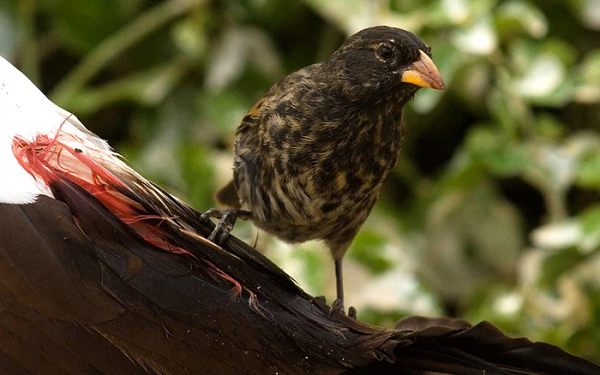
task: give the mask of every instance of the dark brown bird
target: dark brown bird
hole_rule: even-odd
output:
[[[288,242],[302,242],[316,239],[325,241],[335,261],[338,307],[343,307],[342,258],[377,200],[381,184],[398,159],[404,127],[403,107],[421,87],[444,90],[444,83],[430,56],[430,48],[412,33],[398,28],[379,26],[362,30],[348,38],[327,61],[309,66],[289,75],[274,85],[247,113],[237,131],[233,181],[217,193],[217,200],[235,209],[222,211],[211,210],[205,215],[225,219],[212,235],[214,240],[223,228],[226,234],[236,216],[251,219],[256,226]]]

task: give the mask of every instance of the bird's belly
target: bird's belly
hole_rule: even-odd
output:
[[[245,200],[244,208],[252,211],[252,220],[256,226],[277,237],[287,242],[293,243],[330,238],[343,231],[350,230],[360,226],[370,211],[372,204],[372,194],[376,199],[376,193],[371,192],[359,198],[356,194],[333,192],[306,191],[301,182],[294,180],[285,181],[275,178],[273,183],[269,186],[256,187],[251,195],[254,199]]]

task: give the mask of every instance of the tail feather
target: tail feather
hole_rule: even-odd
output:
[[[215,200],[220,203],[227,206],[232,208],[241,209],[241,204],[240,204],[234,180],[231,180],[230,182],[218,191],[215,195]]]
[[[463,320],[447,318],[429,318],[414,316],[401,321],[397,324],[396,329],[415,333],[415,340],[406,346],[399,345],[395,350],[396,360],[392,363],[375,363],[345,372],[349,375],[370,374],[483,374],[522,375],[565,374],[596,375],[600,374],[600,368],[592,363],[569,354],[554,346],[543,343],[534,343],[525,338],[512,338],[507,336],[495,326],[485,321],[473,326]]]

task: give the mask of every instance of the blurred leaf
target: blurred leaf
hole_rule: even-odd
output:
[[[487,285],[479,290],[470,301],[470,306],[467,318],[471,321],[479,321],[486,320],[492,322],[500,327],[504,330],[510,333],[519,332],[519,322],[523,317],[525,301],[522,295],[506,285],[501,285],[496,284],[492,285]]]
[[[583,253],[587,253],[600,250],[600,206],[597,204],[589,208],[579,215],[579,221],[584,236],[580,242],[579,247]]]
[[[540,44],[521,39],[511,45],[510,57],[513,64],[508,92],[504,95],[517,95],[535,104],[550,106],[562,106],[574,97],[576,77],[567,68],[576,60],[576,51],[564,41],[549,39]]]
[[[194,12],[182,22],[177,23],[173,28],[172,33],[175,44],[189,56],[194,58],[195,60],[199,60],[204,57],[207,52],[209,42],[206,33],[205,28],[207,27],[205,17],[206,17],[205,12]]]
[[[252,104],[246,101],[240,93],[233,91],[223,91],[219,93],[206,93],[199,98],[199,106],[201,113],[202,119],[213,125],[217,131],[233,136],[244,115]]]
[[[176,61],[166,65],[155,67],[147,71],[141,71],[137,73],[118,80],[114,80],[104,86],[97,88],[84,89],[76,95],[71,97],[71,101],[64,104],[68,107],[76,108],[79,115],[83,115],[97,111],[102,108],[116,102],[129,101],[133,101],[141,105],[150,106],[156,105],[165,99],[180,81],[186,72],[187,68],[187,62],[183,61]]]
[[[230,84],[241,76],[247,63],[251,63],[255,65],[261,73],[270,78],[280,78],[283,74],[281,62],[268,36],[258,29],[248,28],[235,28],[227,31],[219,44],[219,48],[211,54],[211,57],[207,71],[206,84],[207,88],[212,91],[218,91]]]
[[[544,260],[542,267],[542,276],[540,280],[540,286],[547,288],[552,288],[556,285],[557,281],[564,273],[569,271],[584,260],[586,256],[578,251],[574,248],[569,248],[550,255]]]
[[[365,228],[357,236],[353,242],[351,251],[349,252],[349,256],[355,259],[375,273],[381,273],[392,267],[393,264],[390,259],[386,258],[384,250],[385,241],[380,234],[371,232]]]
[[[589,82],[600,83],[600,49],[596,49],[589,52],[585,57],[580,66],[581,73],[582,79]]]
[[[186,199],[195,207],[197,207],[201,210],[206,210],[213,206],[213,201],[212,196],[216,190],[216,186],[212,183],[214,174],[212,164],[207,152],[204,147],[188,139],[176,148],[179,153],[177,157],[181,166],[182,176],[185,186],[186,191],[194,193]]]
[[[555,223],[536,228],[531,234],[532,241],[535,246],[547,250],[558,250],[570,247],[575,247],[579,244],[583,237],[583,232],[581,227],[577,221],[572,220],[568,220],[563,222]]]
[[[440,4],[444,12],[448,18],[458,25],[464,25],[469,22],[472,22],[490,15],[492,10],[498,2],[498,0],[483,0],[479,1],[461,0],[441,0]]]
[[[579,169],[577,173],[577,184],[585,188],[600,189],[600,150],[593,153],[589,153],[581,162]]]
[[[508,277],[512,272],[517,255],[521,248],[523,239],[519,224],[520,220],[517,210],[505,201],[487,183],[482,183],[468,191],[458,191],[452,188],[444,194],[429,208],[425,233],[427,244],[425,251],[426,262],[420,271],[428,282],[439,293],[446,298],[455,298],[469,294],[484,282],[489,282],[495,278]],[[454,280],[450,285],[446,280]]]
[[[560,139],[564,136],[566,130],[564,124],[559,121],[556,117],[549,113],[541,113],[537,118],[536,125],[537,127],[536,132],[544,139],[556,141]]]
[[[144,37],[174,18],[201,5],[204,0],[170,0],[153,7],[140,15],[118,32],[105,39],[88,54],[83,61],[64,78],[54,89],[50,96],[52,101],[61,105],[72,100],[87,83],[94,76],[108,64],[112,62],[122,53]]]
[[[559,194],[565,193],[574,181],[576,176],[578,163],[578,155],[571,153],[568,149],[553,145],[532,143],[529,148],[529,152],[531,157],[525,167],[523,175],[526,180],[544,192],[553,192]]]
[[[362,284],[362,289],[357,291],[360,303],[355,305],[359,311],[364,311],[368,310],[377,315],[388,316],[397,316],[396,313],[403,313],[413,315],[429,315],[436,314],[440,309],[439,302],[433,293],[427,288],[413,275],[397,270],[377,275],[371,279],[369,284]],[[396,322],[386,322],[392,325]]]
[[[600,0],[583,0],[576,2],[582,5],[579,9],[579,15],[581,18],[583,24],[587,27],[594,30],[600,30]]]
[[[583,103],[594,103],[600,101],[600,48],[589,52],[585,57],[579,67],[578,77],[577,81],[578,85],[575,95],[576,100]]]
[[[11,10],[5,6],[0,9],[0,55],[10,61],[13,60],[19,38],[18,29],[15,23],[15,16]]]
[[[372,25],[375,20],[374,18],[379,7],[377,1],[347,0],[304,0],[304,2],[311,6],[318,13],[333,23],[342,30],[349,34],[353,33],[364,28]]]
[[[483,164],[493,173],[503,177],[508,177],[516,175],[522,172],[531,161],[529,153],[524,145],[509,141],[498,129],[486,128],[482,127],[471,131],[466,143],[467,148],[472,154],[474,159]]]
[[[598,231],[600,227],[600,205],[595,205],[584,212],[580,217],[582,228],[584,233],[588,235]]]
[[[573,84],[567,84],[566,79],[566,69],[559,59],[551,55],[541,55],[533,60],[523,75],[514,80],[513,85],[513,89],[516,94],[543,104],[563,104],[570,99],[570,95],[572,94]]]
[[[493,52],[497,47],[498,42],[496,32],[492,25],[492,21],[490,17],[483,17],[478,19],[471,25],[456,32],[453,39],[453,44],[458,50],[477,55],[487,55]]]
[[[466,0],[441,0],[440,3],[443,11],[446,17],[454,23],[459,24],[465,23],[468,19],[470,15],[470,3]]]
[[[79,0],[76,7],[70,0],[44,0],[39,2],[39,7],[44,11],[50,14],[56,26],[54,30],[59,38],[73,50],[83,54],[91,50],[104,39],[121,27],[121,26],[133,12],[132,6],[139,1],[124,2],[117,0]]]
[[[506,34],[510,35],[517,34],[523,31],[536,38],[542,38],[548,33],[548,23],[543,13],[535,6],[529,2],[518,0],[504,2],[497,9],[495,20],[497,27],[501,34]]]
[[[591,306],[591,315],[594,319],[593,330],[589,326],[585,326],[578,329],[566,340],[566,350],[572,352],[577,353],[596,363],[600,362],[600,353],[595,349],[600,347],[600,330],[596,329],[600,326],[598,319],[600,315],[600,305],[598,302],[600,299],[600,293],[592,288],[589,288],[589,299]]]

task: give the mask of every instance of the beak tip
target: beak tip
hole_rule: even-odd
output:
[[[428,88],[445,91],[446,87],[439,71],[429,56],[424,51],[420,50],[421,58],[410,66],[409,69],[404,72],[401,78],[402,82],[413,84],[420,87]]]

